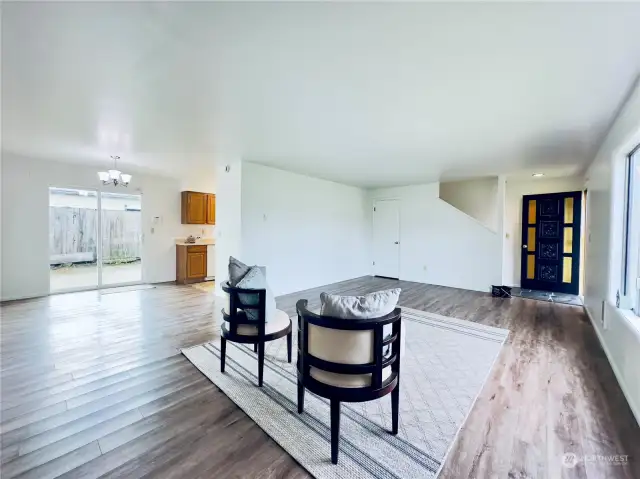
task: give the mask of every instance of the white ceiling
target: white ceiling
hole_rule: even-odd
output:
[[[120,154],[128,166],[175,175],[188,168],[228,161],[232,156],[352,184],[370,186],[406,184],[439,179],[534,171],[568,174],[584,170],[640,70],[640,4],[474,3],[470,4],[260,3],[3,3],[2,8],[2,121],[3,149],[25,155],[106,166],[109,154]]]

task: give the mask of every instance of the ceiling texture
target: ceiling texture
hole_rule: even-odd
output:
[[[108,155],[121,155],[123,166],[177,176],[187,168],[208,167],[238,158],[364,187],[417,183],[442,179],[542,171],[552,176],[579,173],[589,164],[617,111],[640,73],[640,3],[549,3],[230,3],[130,2],[6,3],[2,4],[2,150],[26,156],[108,166]]]

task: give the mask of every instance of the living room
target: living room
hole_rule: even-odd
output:
[[[227,3],[52,3],[20,2],[2,6],[1,305],[0,429],[3,477],[439,477],[640,478],[640,332],[638,279],[640,270],[640,46],[634,37],[640,6],[632,3]],[[68,270],[89,272],[90,284],[54,288],[54,231],[90,223],[92,235],[63,236],[65,244],[91,243],[91,259],[81,256]],[[177,247],[189,237],[215,247],[207,284],[177,284]],[[188,225],[181,216],[181,194],[190,191],[215,196],[215,222]],[[105,231],[123,232],[126,215],[135,215],[135,245],[108,258]],[[108,282],[106,270],[122,263],[137,276]],[[94,220],[69,210],[53,216],[52,208],[75,208],[87,204]]]

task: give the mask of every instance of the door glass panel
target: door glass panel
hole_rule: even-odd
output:
[[[527,279],[535,279],[535,255],[528,255],[527,260]]]
[[[528,209],[528,224],[532,224],[535,225],[536,223],[536,200],[529,200]]]
[[[571,283],[572,281],[572,258],[570,257],[564,257],[563,260],[563,283]]]
[[[571,254],[573,250],[573,227],[565,227],[564,230],[564,243],[563,252],[569,254]]]
[[[567,224],[571,224],[573,223],[574,211],[574,199],[570,197],[564,199],[564,222]]]
[[[533,252],[535,251],[536,247],[536,228],[534,227],[529,227],[528,230],[528,234],[527,247],[528,251]]]
[[[84,190],[61,188],[49,188],[49,251],[50,273],[50,292],[98,287],[97,253],[98,227],[97,192]]]
[[[141,195],[137,195],[103,192],[101,196],[102,218],[102,285],[112,285],[138,282],[142,281],[141,264],[142,242]]]

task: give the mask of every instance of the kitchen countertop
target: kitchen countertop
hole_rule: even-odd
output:
[[[184,241],[186,240],[181,238],[176,240],[176,245],[186,246],[203,245],[215,245],[215,239],[213,238],[203,238],[197,239],[195,243],[188,243]]]

